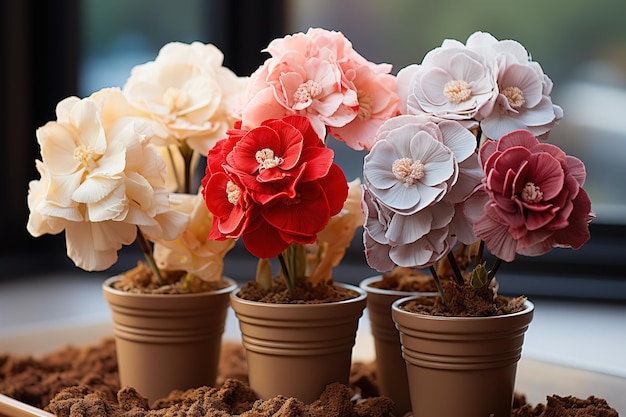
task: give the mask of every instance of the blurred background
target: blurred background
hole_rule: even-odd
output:
[[[499,39],[514,39],[523,44],[554,82],[553,101],[564,109],[565,118],[552,132],[549,140],[586,162],[588,172],[586,188],[592,199],[597,217],[592,224],[592,240],[579,251],[555,250],[548,256],[518,259],[515,263],[503,266],[499,278],[503,292],[552,297],[579,298],[620,302],[626,300],[626,111],[626,3],[622,0],[587,0],[506,2],[498,0],[453,1],[391,0],[270,0],[266,1],[224,0],[63,0],[53,1],[24,0],[3,2],[2,64],[0,74],[2,85],[0,192],[4,199],[0,207],[0,268],[0,282],[50,272],[78,270],[65,255],[64,236],[31,237],[25,229],[28,213],[26,198],[29,181],[38,177],[33,164],[39,153],[34,130],[54,118],[55,103],[70,95],[84,97],[103,87],[122,86],[135,65],[155,59],[160,47],[171,41],[215,43],[225,54],[225,64],[239,75],[249,75],[267,56],[260,52],[272,38],[314,27],[341,31],[352,41],[354,48],[371,61],[393,63],[394,73],[407,64],[419,63],[427,51],[440,45],[446,37],[464,41],[475,30],[487,31]],[[341,281],[356,282],[375,273],[365,265],[361,236],[357,236],[341,272]],[[227,256],[227,273],[235,279],[249,279],[256,265],[241,246]],[[363,153],[348,150],[337,141],[330,141],[349,180],[360,175]],[[121,250],[120,262],[105,274],[109,275],[133,266],[141,255],[133,246]]]

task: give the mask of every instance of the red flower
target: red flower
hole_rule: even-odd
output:
[[[334,152],[326,147],[311,127],[308,118],[301,116],[289,116],[282,119],[272,119],[264,121],[261,126],[247,131],[236,129],[229,132],[229,137],[222,140],[209,152],[206,174],[202,182],[207,206],[214,215],[214,226],[209,237],[217,239],[242,237],[245,246],[254,255],[261,258],[274,257],[283,251],[292,243],[306,244],[315,242],[316,236],[326,225],[331,217],[341,211],[348,192],[347,182],[342,170],[333,162]]]
[[[544,254],[554,247],[580,248],[589,238],[588,222],[593,218],[590,199],[582,187],[586,176],[584,164],[578,159],[567,155],[557,146],[539,142],[531,132],[524,130],[518,130],[505,135],[498,141],[487,141],[480,150],[480,157],[485,173],[484,186],[490,200],[486,203],[484,214],[474,225],[474,232],[478,238],[483,239],[491,252],[505,261],[512,261],[516,253],[532,256]]]

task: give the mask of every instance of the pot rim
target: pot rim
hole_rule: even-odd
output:
[[[237,295],[239,291],[235,290],[230,293],[231,300],[235,300],[239,303],[249,305],[265,305],[270,306],[273,308],[322,308],[329,305],[341,305],[345,304],[358,303],[366,300],[367,296],[367,292],[356,285],[338,282],[334,282],[335,285],[352,290],[358,293],[357,297],[352,298],[335,302],[325,303],[308,304],[304,303],[300,304],[292,303],[269,303],[243,299]]]
[[[161,294],[139,293],[133,293],[116,289],[112,287],[113,282],[118,281],[122,276],[118,274],[110,277],[105,280],[102,285],[102,289],[107,292],[114,294],[118,296],[137,297],[143,296],[157,299],[162,298],[170,298],[174,297],[181,298],[195,298],[204,295],[209,295],[207,294],[216,295],[230,293],[237,289],[238,285],[236,281],[230,277],[222,276],[222,280],[228,283],[229,285],[221,289],[208,292],[189,293],[177,294]]]
[[[381,274],[370,277],[364,279],[360,282],[359,287],[365,291],[377,294],[386,295],[400,296],[405,297],[413,295],[418,296],[437,296],[439,292],[432,292],[426,291],[422,292],[418,291],[408,291],[394,290],[384,289],[373,287],[369,284],[383,280],[382,279],[382,275]]]
[[[419,295],[413,295],[411,296],[403,297],[393,302],[391,306],[392,310],[401,314],[412,315],[428,320],[439,321],[448,321],[452,320],[471,321],[471,320],[480,321],[509,318],[517,316],[520,316],[534,312],[534,304],[530,300],[526,299],[524,303],[525,308],[518,312],[499,315],[475,317],[473,316],[440,316],[410,312],[402,309],[398,306],[408,301],[422,297]]]

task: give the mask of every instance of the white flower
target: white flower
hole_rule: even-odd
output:
[[[215,142],[222,138],[235,121],[233,111],[237,97],[243,89],[245,78],[238,77],[223,65],[223,53],[212,44],[171,42],[163,46],[154,61],[139,65],[133,68],[123,90],[131,104],[147,114],[165,130],[156,132],[159,136],[165,136],[165,144],[173,144],[184,139],[193,150],[205,155]]]
[[[399,94],[401,101],[406,98],[406,108],[403,103],[400,110],[406,114],[427,114],[454,120],[465,120],[475,118],[479,112],[490,112],[497,94],[496,77],[494,70],[494,63],[484,56],[471,50],[457,41],[445,41],[441,46],[427,53],[420,65],[412,64],[400,70],[398,77]]]
[[[563,116],[562,109],[551,101],[552,82],[538,63],[531,60],[530,56],[524,47],[514,40],[505,40],[499,41],[491,35],[483,32],[476,32],[468,38],[467,47],[472,50],[483,55],[496,62],[498,93],[494,107],[489,112],[483,111],[477,118],[484,133],[488,138],[497,139],[515,130],[524,129],[531,131],[535,136],[545,135]]]
[[[156,239],[154,247],[154,256],[158,267],[163,270],[183,270],[196,275],[207,282],[221,279],[223,270],[223,259],[226,254],[235,244],[235,239],[227,239],[222,241],[208,240],[207,237],[212,227],[213,217],[207,208],[201,192],[197,194],[171,194],[170,199],[173,209],[189,215],[189,223],[176,239],[172,240]]]
[[[364,193],[362,206],[366,214],[364,240],[368,264],[379,271],[389,270],[393,265],[420,267],[431,265],[445,255],[458,239],[465,243],[471,243],[476,239],[463,212],[463,202],[479,188],[483,176],[475,151],[476,138],[457,121],[442,120],[434,117],[404,115],[390,119],[378,130],[377,141],[364,161]]]
[[[474,136],[458,122],[441,120],[438,124],[431,118],[423,116],[404,116],[394,117],[386,122],[379,130],[376,143],[364,160],[363,175],[368,189],[376,199],[392,210],[404,214],[411,214],[443,199],[456,183],[459,177],[459,164],[472,157],[476,159],[474,152],[476,142]],[[469,175],[470,185],[462,183],[461,187],[469,193],[480,180],[480,168],[476,162],[472,167],[473,175]]]
[[[165,185],[164,163],[154,149],[148,146],[150,134],[150,122],[137,117],[118,89],[104,89],[85,99],[70,97],[60,102],[56,108],[57,119],[36,130],[42,158],[37,164],[42,179],[30,183],[28,202],[30,211],[28,230],[36,236],[46,233],[58,233],[65,230],[68,255],[78,267],[89,271],[107,269],[117,260],[117,250],[135,240],[138,226],[150,237],[174,238],[186,222],[186,217],[170,210]]]

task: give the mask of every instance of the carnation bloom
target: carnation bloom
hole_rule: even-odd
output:
[[[229,239],[218,241],[207,238],[211,229],[213,217],[206,207],[201,191],[197,194],[172,194],[170,198],[172,209],[189,215],[189,223],[176,239],[170,240],[156,239],[154,246],[154,257],[159,269],[172,271],[183,270],[193,274],[206,281],[212,281],[221,279],[224,264],[223,259],[226,254],[235,244],[235,240]]]
[[[524,47],[514,40],[498,40],[490,34],[482,32],[476,32],[468,38],[467,47],[490,57],[496,62],[497,72],[498,97],[492,111],[481,114],[478,118],[484,134],[491,139],[496,139],[515,130],[522,129],[528,130],[536,136],[545,135],[563,116],[562,108],[552,103],[550,96],[552,88],[552,82],[537,62],[531,60],[530,56]]]
[[[498,40],[489,33],[476,32],[469,36],[465,45],[459,41],[448,39],[425,56],[421,64],[412,64],[400,70],[397,77],[397,92],[400,99],[400,113],[405,114],[425,114],[461,121],[468,130],[479,126],[486,137],[495,140],[512,131],[522,129],[530,130],[535,136],[545,138],[551,129],[563,116],[563,110],[551,101],[552,82],[537,62],[532,61],[526,49],[518,42],[511,40]]]
[[[363,208],[366,213],[364,236],[366,255],[370,266],[380,271],[387,270],[392,265],[419,267],[431,265],[447,253],[458,238],[466,244],[475,241],[474,233],[468,233],[465,217],[456,215],[456,211],[462,211],[464,202],[477,188],[482,177],[475,152],[475,137],[459,123],[421,116],[399,116],[390,120],[380,128],[376,143],[364,160],[364,183]],[[457,236],[456,227],[462,232]]]
[[[317,135],[322,138],[326,138],[327,128],[338,138],[354,149],[369,149],[375,132],[383,120],[397,113],[398,101],[395,91],[395,77],[390,74],[391,66],[386,64],[373,64],[356,52],[346,37],[340,32],[312,28],[306,33],[298,33],[273,40],[265,50],[272,56],[251,75],[241,101],[239,112],[244,127],[249,128],[259,126],[261,122],[270,118],[281,118],[288,115],[300,115],[308,117]]]
[[[244,133],[240,130],[233,130],[232,136],[219,142],[208,156],[207,172],[203,180],[205,200],[208,208],[214,215],[214,226],[209,237],[218,239],[242,237],[245,246],[254,255],[260,258],[274,257],[283,251],[292,243],[306,244],[315,242],[316,236],[327,224],[330,217],[340,212],[348,192],[347,182],[340,168],[332,162],[334,153],[327,148],[313,130],[308,118],[301,116],[291,116],[279,119],[266,120],[258,127]]]
[[[68,255],[78,267],[89,271],[106,269],[116,262],[118,249],[135,241],[138,227],[151,238],[174,239],[186,223],[188,217],[170,210],[164,175],[164,162],[149,144],[151,134],[149,122],[138,117],[118,89],[104,89],[85,99],[70,97],[60,102],[56,110],[57,119],[38,129],[37,136],[41,150],[42,160],[36,163],[42,179],[31,181],[28,201],[30,212],[27,228],[32,235],[37,236],[46,233],[58,233],[65,230]]]
[[[483,240],[492,253],[505,261],[512,261],[517,253],[532,256],[541,255],[556,247],[580,248],[589,238],[588,222],[593,218],[590,199],[583,187],[586,175],[584,165],[579,159],[567,155],[555,145],[540,143],[530,131],[520,130],[506,135],[497,142],[485,142],[480,151],[480,158],[485,173],[484,188],[490,199],[484,207],[484,215],[473,225],[476,236]]]
[[[160,136],[164,136],[164,144],[175,144],[179,141],[187,141],[187,145],[204,156],[213,144],[224,136],[225,132],[236,121],[233,113],[237,98],[243,89],[245,79],[238,77],[227,68],[222,66],[223,54],[214,45],[195,42],[188,44],[173,41],[163,46],[154,61],[139,65],[132,69],[131,74],[124,87],[124,92],[131,104],[147,114],[157,123],[160,129],[156,133]]]
[[[431,51],[426,55],[420,65],[412,64],[402,69],[398,74],[398,79],[403,78],[401,85],[409,89],[405,92],[400,92],[399,96],[406,99],[406,112],[410,114],[427,114],[454,120],[465,120],[474,118],[480,112],[489,112],[497,95],[496,76],[493,63],[480,54],[473,51],[458,42],[446,41],[442,46]]]

